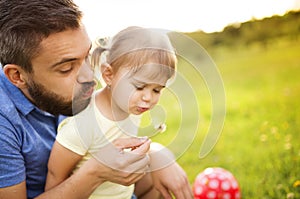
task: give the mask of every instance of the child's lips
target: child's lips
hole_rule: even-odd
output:
[[[149,109],[150,108],[142,107],[138,107],[138,109],[137,107],[138,111],[142,113],[148,111]]]

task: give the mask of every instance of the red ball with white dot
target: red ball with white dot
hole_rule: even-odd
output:
[[[193,187],[193,190],[195,199],[241,199],[241,196],[239,186],[237,181],[233,175],[228,171],[222,168],[216,167],[214,168],[208,168],[203,171],[204,172],[199,173],[195,180]]]

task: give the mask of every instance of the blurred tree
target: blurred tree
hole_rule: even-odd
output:
[[[260,43],[262,46],[267,47],[269,41],[273,40],[279,37],[287,37],[294,40],[298,40],[300,33],[300,10],[298,11],[291,11],[282,16],[275,15],[271,17],[258,20],[254,18],[252,20],[239,24],[233,24],[229,25],[221,32],[207,33],[200,31],[189,33],[185,33],[199,43],[205,48],[209,50],[210,49],[220,45],[232,46],[243,45],[250,45],[254,43]]]

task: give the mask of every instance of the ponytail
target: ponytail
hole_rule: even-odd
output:
[[[91,59],[91,64],[93,68],[94,68],[101,65],[101,57],[102,53],[109,50],[110,49],[108,49],[100,46],[98,47],[93,51]]]

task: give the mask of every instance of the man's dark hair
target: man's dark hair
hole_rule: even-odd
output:
[[[0,63],[4,66],[7,64],[14,64],[18,65],[28,72],[32,72],[32,65],[31,61],[39,52],[41,41],[46,38],[51,34],[61,32],[65,30],[78,28],[81,22],[82,14],[77,5],[71,0],[0,0]]]

